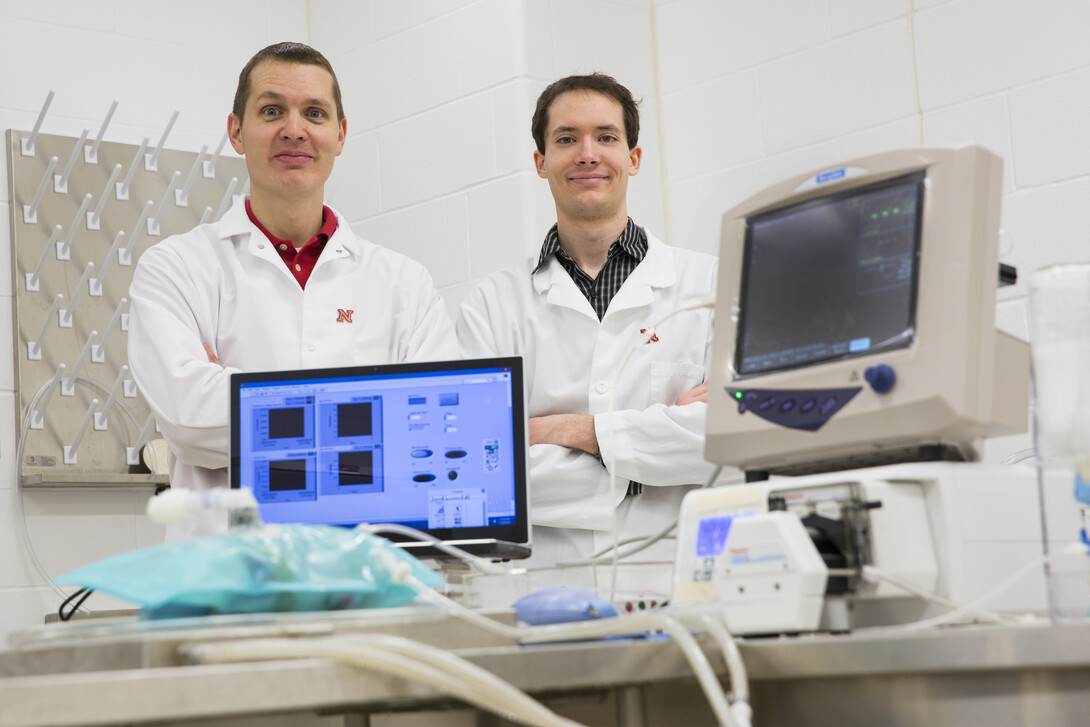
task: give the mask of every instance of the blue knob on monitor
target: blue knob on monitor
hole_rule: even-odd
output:
[[[889,366],[885,364],[880,364],[866,368],[864,374],[864,378],[875,392],[879,394],[884,394],[889,392],[894,385],[896,378],[894,370]]]

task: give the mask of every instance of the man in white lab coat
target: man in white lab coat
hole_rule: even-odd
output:
[[[453,328],[429,274],[421,264],[355,236],[343,217],[324,204],[324,185],[345,142],[347,126],[338,83],[329,63],[318,51],[299,43],[280,43],[258,51],[241,73],[228,129],[232,147],[246,158],[251,190],[248,198],[240,199],[220,220],[158,243],[140,257],[131,288],[129,359],[132,372],[168,444],[171,487],[200,488],[227,486],[229,378],[236,371],[288,369],[455,358],[458,354]],[[226,515],[211,512],[167,533],[172,538],[225,530]]]
[[[611,525],[615,507],[622,537],[650,534],[676,518],[681,498],[691,485],[704,482],[714,469],[702,459],[706,393],[706,369],[710,359],[711,309],[703,308],[678,314],[651,331],[647,330],[677,309],[715,292],[716,258],[666,245],[629,219],[626,200],[628,178],[639,172],[642,150],[638,145],[638,108],[629,91],[607,75],[565,77],[548,87],[539,98],[532,125],[536,173],[550,184],[558,220],[546,237],[540,255],[521,266],[486,277],[461,306],[456,327],[464,356],[521,354],[525,359],[528,403],[534,555],[529,564],[546,565],[583,558],[612,542]],[[664,542],[653,557],[670,560],[674,546]],[[660,577],[651,592],[665,597],[669,588]],[[609,468],[616,474],[617,482],[611,494]],[[629,352],[631,356],[617,380],[618,371]]]

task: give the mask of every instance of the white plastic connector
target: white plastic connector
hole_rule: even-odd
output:
[[[177,489],[169,489],[149,499],[146,509],[147,517],[157,524],[167,524],[185,521],[195,513],[205,510],[256,510],[258,505],[250,489],[214,488],[200,491]]]
[[[731,706],[731,711],[737,723],[748,727],[752,724],[752,708],[748,702],[743,700],[736,700]]]

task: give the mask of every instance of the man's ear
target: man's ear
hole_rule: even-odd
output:
[[[339,123],[339,133],[338,146],[336,156],[339,156],[343,150],[344,145],[347,133],[347,118],[342,118]]]
[[[241,121],[234,113],[230,113],[227,120],[228,134],[231,144],[235,151],[240,155],[244,155],[244,149],[241,137]]]
[[[630,150],[630,167],[629,174],[634,175],[638,174],[642,158],[642,148],[638,145]]]
[[[547,177],[544,167],[545,161],[545,155],[535,149],[533,155],[535,166],[538,176],[544,179]]]

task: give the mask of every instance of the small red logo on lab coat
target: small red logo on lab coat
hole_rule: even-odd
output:
[[[653,333],[651,337],[645,343],[658,342],[659,340],[658,335]],[[646,334],[647,329],[640,329],[640,334]]]
[[[338,312],[336,322],[342,322],[353,323],[352,318],[355,310],[338,309]]]

